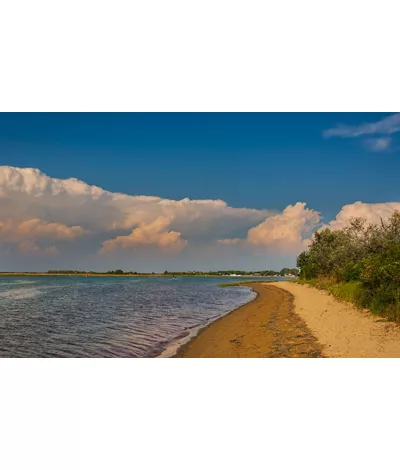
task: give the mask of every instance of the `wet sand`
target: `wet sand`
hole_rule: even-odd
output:
[[[179,349],[175,357],[206,358],[255,358],[322,357],[322,347],[307,326],[305,321],[294,311],[293,300],[293,294],[270,284],[250,283],[248,285],[258,294],[255,300],[231,312],[205,328],[194,338]]]

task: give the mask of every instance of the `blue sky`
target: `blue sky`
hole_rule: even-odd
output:
[[[398,177],[400,173],[400,155],[397,133],[397,118],[390,120],[394,113],[107,113],[100,114],[81,113],[1,113],[0,118],[0,166],[35,168],[52,178],[63,179],[74,177],[90,185],[96,185],[108,191],[134,195],[156,196],[164,199],[224,200],[230,207],[280,211],[297,202],[305,202],[309,208],[321,213],[322,222],[327,223],[334,219],[344,205],[360,201],[364,203],[379,203],[396,202],[400,200]],[[257,261],[257,255],[237,253],[238,264],[242,266]],[[176,263],[177,257],[184,263],[184,252],[162,261],[167,265]],[[278,258],[292,264],[296,256]],[[241,234],[243,228],[234,230],[233,237]],[[42,256],[39,265],[47,265]],[[158,262],[153,260],[149,265],[156,266]],[[38,265],[38,258],[31,265]]]

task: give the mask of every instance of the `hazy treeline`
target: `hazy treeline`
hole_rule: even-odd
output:
[[[142,273],[134,271],[124,271],[120,269],[105,272],[83,271],[77,270],[49,270],[47,274],[87,274],[120,275],[138,275],[142,276],[151,275],[185,276],[197,276],[202,275],[215,276],[230,275],[235,274],[244,276],[248,275],[271,276],[285,276],[292,275],[297,276],[300,271],[296,268],[284,268],[279,271],[268,270],[262,271],[248,271],[234,270],[212,271],[205,272],[203,271],[188,271],[174,272],[164,271],[162,274],[153,272],[151,273]]]
[[[340,230],[332,230],[328,228],[314,233],[314,239],[309,248],[298,256],[297,265],[300,270],[300,278],[311,281],[315,284],[327,288],[342,297],[353,301],[359,305],[371,308],[374,312],[385,315],[392,320],[400,320],[400,212],[395,211],[388,221],[377,224],[367,224],[362,218],[355,218],[351,220],[349,226]]]
[[[271,276],[277,276],[297,275],[299,274],[299,270],[295,268],[284,268],[280,271],[267,270],[255,271],[231,270],[210,271],[206,272],[199,271],[181,272],[173,272],[165,271],[164,274],[167,275],[206,275],[215,276],[239,275],[244,276],[248,275]]]

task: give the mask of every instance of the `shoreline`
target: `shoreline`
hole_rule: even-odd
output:
[[[321,346],[309,330],[303,320],[294,312],[292,295],[270,283],[250,283],[246,284],[256,293],[256,297],[247,303],[218,318],[198,331],[196,336],[192,337],[189,341],[181,345],[173,357],[178,358],[184,357],[199,358],[208,357],[233,358],[250,357],[254,358],[265,357],[322,357]]]
[[[254,278],[255,282],[262,282],[263,280],[274,279],[287,279],[286,277],[272,276],[239,275],[233,277],[225,275],[192,274],[185,274],[177,276],[170,274],[165,274],[161,273],[157,274],[134,274],[128,273],[118,274],[96,273],[43,273],[37,272],[0,272],[0,277],[117,277],[115,278],[124,277],[152,277],[173,278],[177,279],[183,277],[199,277],[212,278],[231,279],[232,285],[236,282],[240,282],[240,278]]]
[[[326,357],[339,358],[400,358],[400,325],[375,315],[367,309],[360,309],[348,302],[337,299],[326,291],[307,285],[290,282],[272,283],[272,285],[293,295],[295,311],[305,322],[310,330],[318,339],[323,346],[323,352]]]
[[[185,346],[196,338],[207,328],[211,326],[216,322],[225,317],[233,313],[237,310],[253,302],[257,298],[258,294],[252,287],[244,283],[242,284],[232,284],[233,287],[238,286],[244,287],[248,287],[251,292],[255,294],[254,298],[230,311],[209,319],[205,321],[186,330],[188,333],[184,335],[179,335],[169,343],[166,346],[155,358],[175,358],[179,353]]]
[[[246,284],[258,294],[255,299],[206,325],[192,338],[180,347],[173,357],[184,358],[245,358],[274,357],[290,358],[294,357],[367,358],[400,358],[400,325],[375,316],[368,310],[361,310],[346,302],[338,300],[327,292],[305,285],[284,281],[280,282]]]

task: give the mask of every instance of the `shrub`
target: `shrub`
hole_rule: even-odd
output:
[[[387,222],[367,225],[363,219],[352,219],[346,228],[334,231],[328,228],[316,233],[310,247],[299,255],[297,262],[302,279],[326,279],[316,284],[323,286],[339,297],[351,300],[359,305],[367,306],[376,313],[386,314],[389,319],[400,321],[400,212],[396,211]],[[325,283],[330,276],[330,282]]]
[[[362,272],[362,267],[360,262],[356,263],[350,264],[344,269],[343,280],[346,282],[356,281],[360,280],[361,270]]]

